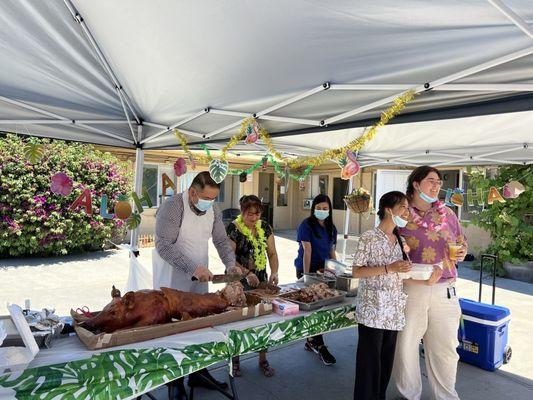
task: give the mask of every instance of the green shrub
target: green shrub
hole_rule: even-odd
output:
[[[15,135],[9,134],[0,139],[0,257],[13,256],[48,256],[103,249],[107,239],[123,237],[125,233],[124,222],[118,219],[106,220],[99,215],[101,194],[107,194],[110,210],[119,194],[129,193],[131,189],[131,175],[127,170],[127,166],[109,153],[105,153],[90,145],[53,140],[32,138],[24,139]],[[73,189],[71,194],[67,196],[56,195],[50,191],[51,177],[58,172],[65,172],[73,181]],[[87,215],[83,209],[68,211],[69,207],[85,188],[90,189],[92,197],[93,216]],[[37,143],[42,145],[43,155],[41,159],[33,164],[28,161],[23,148],[29,143]]]
[[[526,190],[516,199],[506,199],[505,203],[496,202],[491,205],[487,205],[480,211],[473,214],[471,223],[488,231],[492,239],[491,245],[481,253],[493,254],[498,256],[498,275],[505,275],[502,268],[503,262],[519,263],[533,260],[533,228],[527,220],[527,215],[533,213],[533,167],[520,165],[500,166],[496,177],[486,177],[484,171],[476,170],[469,172],[470,184],[474,192],[481,188],[487,197],[490,187],[498,187],[500,194],[503,194],[502,187],[510,181],[517,180],[525,186]],[[474,266],[479,268],[479,262]]]

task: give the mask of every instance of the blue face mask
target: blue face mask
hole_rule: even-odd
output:
[[[329,215],[329,210],[321,210],[315,209],[314,211],[314,215],[317,219],[321,220],[325,220]]]
[[[210,209],[212,206],[214,202],[214,200],[207,200],[199,198],[198,197],[198,201],[195,205],[195,206],[199,211],[204,212]]]
[[[419,194],[420,198],[424,201],[431,204],[439,200],[437,199],[439,198],[435,198],[431,197],[420,191]]]
[[[392,219],[394,223],[397,227],[401,228],[405,227],[408,223],[408,221],[396,215],[392,215]]]

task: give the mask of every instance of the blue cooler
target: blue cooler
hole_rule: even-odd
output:
[[[477,366],[488,371],[493,371],[508,361],[511,355],[511,349],[507,346],[508,338],[508,328],[511,317],[509,309],[504,307],[482,303],[471,300],[461,298],[459,300],[462,313],[462,318],[461,325],[459,329],[459,346],[457,350],[460,356],[460,360]]]

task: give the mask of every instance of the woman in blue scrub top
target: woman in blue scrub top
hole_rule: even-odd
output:
[[[337,231],[332,219],[332,206],[330,198],[326,195],[320,194],[315,197],[312,204],[311,215],[307,218],[299,225],[297,233],[297,240],[299,244],[298,256],[295,260],[296,273],[297,278],[301,278],[304,273],[323,271],[326,259],[336,259],[335,249],[337,240]],[[314,337],[308,338],[305,344],[305,350],[317,353],[325,365],[331,365],[336,363],[336,359],[328,350],[324,343],[322,334]]]

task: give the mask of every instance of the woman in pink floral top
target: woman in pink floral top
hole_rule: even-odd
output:
[[[402,396],[410,400],[419,400],[422,392],[422,386],[419,362],[419,342],[424,339],[425,361],[433,399],[459,399],[455,387],[458,356],[456,349],[458,345],[457,335],[461,312],[455,288],[457,273],[455,262],[463,260],[467,251],[466,241],[459,222],[453,211],[437,199],[442,186],[441,175],[437,169],[425,165],[414,170],[408,178],[407,196],[409,200],[410,219],[406,227],[401,229],[400,234],[405,238],[410,250],[410,258],[413,263],[430,264],[434,265],[442,263],[443,269],[436,266],[429,281],[409,280],[404,281],[404,290],[408,297],[405,311],[406,325],[398,335],[393,374],[399,391]],[[449,241],[461,243],[461,250],[456,253],[456,261],[451,261],[448,246]]]

